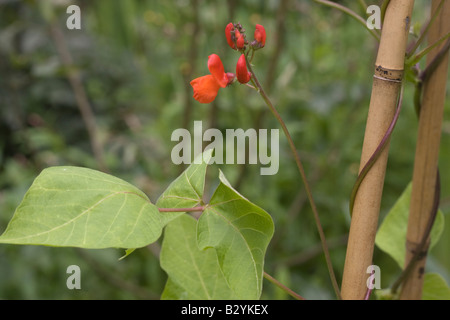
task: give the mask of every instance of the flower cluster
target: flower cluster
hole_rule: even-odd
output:
[[[252,74],[248,71],[247,66],[248,57],[250,53],[252,58],[255,50],[265,47],[266,35],[265,28],[261,25],[257,24],[255,28],[254,37],[253,41],[247,42],[245,31],[240,23],[235,24],[229,23],[225,29],[225,35],[228,45],[233,49],[242,53],[236,65],[236,73],[225,72],[223,64],[220,58],[217,54],[211,54],[208,59],[208,67],[210,74],[194,79],[190,83],[194,91],[194,99],[201,103],[211,103],[217,95],[220,88],[224,88],[233,83],[237,80],[240,84],[246,84],[251,80]]]

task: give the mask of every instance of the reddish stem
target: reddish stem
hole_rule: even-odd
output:
[[[206,207],[207,206],[197,206],[199,207],[185,208],[159,208],[157,209],[161,212],[187,212],[204,211]]]

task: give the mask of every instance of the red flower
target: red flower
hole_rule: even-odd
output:
[[[246,62],[244,54],[242,54],[239,59],[236,66],[236,76],[238,80],[240,83],[244,84],[250,81],[251,77],[251,73],[247,70]]]
[[[256,24],[255,29],[254,35],[254,39],[256,40],[260,47],[261,48],[263,48],[265,45],[266,37],[266,33],[265,29],[262,25]]]
[[[219,89],[225,87],[234,80],[234,74],[228,74],[224,72],[224,67],[220,58],[217,54],[213,54],[209,56],[208,63],[208,68],[211,74],[194,79],[190,83],[193,88],[194,92],[194,98],[201,103],[209,103],[213,101],[217,95]]]
[[[227,42],[232,49],[243,49],[245,45],[245,38],[243,34],[230,22],[226,27],[225,29],[225,33]]]

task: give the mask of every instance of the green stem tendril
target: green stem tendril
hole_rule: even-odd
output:
[[[287,287],[271,276],[268,273],[264,272],[264,278],[265,278],[273,284],[275,285],[287,293],[294,298],[298,300],[306,300],[305,298],[291,290],[291,289]]]
[[[380,36],[378,32],[378,31],[372,29],[368,29],[366,20],[350,9],[340,4],[331,1],[325,0],[314,0],[315,2],[334,8],[339,10],[347,14],[364,26],[377,41],[380,41]]]
[[[414,44],[413,47],[408,50],[407,55],[408,60],[415,53],[417,49],[425,38],[425,37],[428,33],[428,31],[430,27],[434,22],[436,18],[440,12],[444,3],[444,0],[441,0],[441,1],[436,10],[433,14],[430,20],[423,29],[418,39]]]
[[[207,206],[197,206],[199,207],[183,208],[158,208],[159,212],[191,212],[204,211],[206,207]]]
[[[304,184],[307,196],[311,206],[314,215],[315,223],[317,227],[325,257],[328,270],[337,299],[341,299],[340,291],[333,269],[325,237],[318,213],[315,203],[313,199],[311,189],[307,180],[303,166],[296,148],[289,132],[283,120],[264,90],[246,56],[246,62],[248,69],[252,75],[251,80],[254,85],[274,116],[280,124],[285,135],[293,155]]]

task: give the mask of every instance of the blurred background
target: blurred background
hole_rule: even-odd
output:
[[[377,42],[362,25],[343,13],[310,0],[228,1],[185,0],[153,1],[148,0],[40,1],[0,0],[0,234],[4,231],[15,210],[35,177],[46,167],[60,165],[83,166],[111,173],[139,187],[154,201],[185,167],[172,164],[170,153],[177,142],[170,141],[172,131],[178,128],[192,129],[194,120],[202,120],[204,130],[208,127],[222,129],[279,128],[260,96],[249,88],[237,84],[221,90],[213,104],[204,105],[194,101],[190,80],[208,73],[207,60],[211,53],[219,54],[227,71],[233,72],[239,55],[226,44],[224,29],[229,22],[241,22],[252,38],[255,23],[263,24],[267,32],[266,48],[258,51],[253,61],[255,71],[287,124],[302,158],[328,241],[336,274],[340,284],[345,255],[345,248],[350,219],[348,209],[350,193],[357,174],[371,88]],[[159,266],[158,248],[156,244],[136,251],[124,260],[118,261],[124,252],[116,249],[98,250],[0,245],[0,299],[158,299],[165,285],[166,276]],[[310,207],[299,175],[284,136],[280,133],[280,169],[275,176],[260,176],[260,165],[213,165],[209,170],[207,194],[215,187],[219,167],[239,192],[271,214],[275,222],[275,234],[267,253],[265,270],[307,299],[335,299]],[[411,180],[415,149],[417,121],[413,105],[413,87],[406,85],[403,110],[392,138],[381,213],[382,219]],[[442,184],[441,207],[448,221],[450,208],[450,102],[448,98],[446,103],[440,164]],[[441,240],[429,255],[427,270],[439,272],[450,284],[450,225],[448,222]],[[393,259],[376,248],[373,262],[381,267],[382,289],[390,286],[400,271]],[[66,9],[71,3],[81,7],[81,30],[68,30]],[[66,268],[73,264],[81,267],[81,290],[68,290]],[[417,31],[428,15],[428,1],[416,1],[413,25]],[[265,281],[262,299],[289,299],[284,293]],[[366,17],[361,1],[338,1]],[[374,0],[367,4],[381,4]]]

